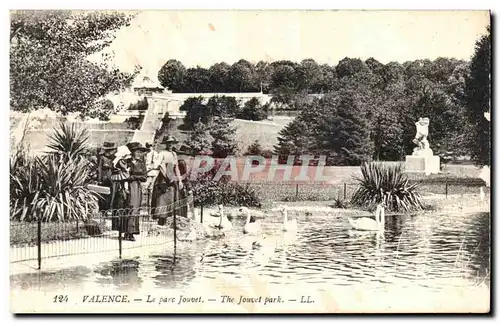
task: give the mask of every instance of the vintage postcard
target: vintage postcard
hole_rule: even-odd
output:
[[[289,11],[185,10],[111,11],[25,10],[10,12],[10,294],[12,313],[489,313],[490,303],[491,32],[490,11]]]

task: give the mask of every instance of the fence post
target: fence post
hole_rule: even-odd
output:
[[[201,204],[200,207],[200,223],[203,223],[203,204]]]
[[[296,197],[298,197],[299,193],[299,184],[296,184]]]
[[[37,254],[38,266],[38,270],[42,269],[41,268],[41,221],[40,217],[38,217],[37,222]]]
[[[147,200],[148,205],[147,203],[148,210],[148,214],[151,215],[151,207],[152,209],[151,202],[152,202],[151,199],[151,189],[152,188],[148,187]]]
[[[174,250],[176,249],[177,235],[176,217],[176,213],[177,213],[174,208],[173,217],[174,234]]]
[[[119,243],[119,259],[123,258],[122,257],[122,233],[121,228],[122,224],[121,222],[122,220],[120,216],[118,219],[118,222],[120,226],[118,231],[119,235],[118,239]]]
[[[344,185],[344,200],[348,199],[347,198],[346,186],[347,186],[345,182]]]
[[[175,198],[173,214],[173,218],[174,236],[174,254],[176,249],[177,235],[177,229],[176,222],[177,208],[179,207],[178,203],[178,198],[179,194],[177,188],[174,193],[175,194]]]
[[[445,196],[447,199],[448,195],[448,183],[446,180],[445,185]]]

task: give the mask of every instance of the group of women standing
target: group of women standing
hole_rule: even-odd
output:
[[[187,169],[184,159],[179,161],[176,152],[172,149],[177,142],[173,137],[169,136],[161,143],[166,146],[164,151],[153,153],[151,145],[147,148],[137,142],[131,142],[125,146],[117,147],[114,143],[104,142],[98,161],[98,170],[97,174],[99,184],[110,188],[110,194],[100,201],[100,210],[108,210],[113,215],[112,222],[112,229],[124,234],[122,239],[130,241],[135,241],[134,235],[140,234],[139,219],[139,210],[143,203],[143,187],[148,180],[148,175],[155,171],[155,176],[153,180],[151,201],[148,201],[153,219],[157,219],[159,225],[164,225],[167,218],[175,212],[180,216],[188,217],[187,204],[177,209],[172,206],[174,202],[187,196],[189,188],[187,182],[178,179],[186,177]],[[146,164],[146,155],[155,157]],[[184,151],[182,155],[188,155]]]

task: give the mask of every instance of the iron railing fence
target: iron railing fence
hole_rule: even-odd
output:
[[[153,208],[149,207],[151,199],[151,189],[145,189],[141,208],[100,211],[91,215],[87,221],[79,221],[73,220],[54,222],[23,222],[11,220],[10,225],[10,263],[38,260],[38,267],[41,268],[42,259],[84,254],[91,254],[105,252],[116,252],[120,258],[123,250],[170,243],[175,244],[180,239],[177,234],[178,224],[185,221],[178,215],[182,209],[187,212],[190,219],[194,219],[194,197],[190,196],[161,208]],[[337,199],[350,200],[358,185],[354,183],[330,184],[315,184],[275,182],[252,183],[241,183],[251,187],[262,201],[286,202],[301,201],[327,201]],[[489,189],[479,182],[471,181],[467,184],[450,181],[425,183],[419,185],[418,190],[421,195],[438,194],[447,196],[452,195],[478,194],[482,186],[485,193],[489,193]],[[136,241],[125,240],[113,222],[118,223],[125,221],[131,221],[132,217],[137,219],[139,234],[135,236]],[[162,217],[173,214],[166,225],[158,225],[158,217]],[[197,221],[203,223],[203,208],[210,205],[200,205]]]

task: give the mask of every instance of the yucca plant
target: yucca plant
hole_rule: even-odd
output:
[[[410,183],[401,165],[385,165],[381,163],[372,162],[370,163],[364,163],[361,167],[361,176],[355,178],[359,185],[352,197],[351,203],[355,205],[371,208],[379,203],[384,202],[388,210],[396,212],[405,211],[409,211],[413,209],[422,210],[422,205],[421,198],[417,191],[418,183]]]
[[[335,197],[333,203],[333,207],[336,208],[345,209],[349,207],[349,202],[346,200],[340,197]]]
[[[11,176],[11,218],[22,221],[33,221],[39,217],[43,221],[85,220],[96,211],[97,206],[98,194],[87,188],[89,171],[88,162],[84,158],[68,159],[61,155],[51,154],[43,157],[37,157],[29,161],[28,165],[17,170]]]
[[[85,219],[90,215],[96,211],[98,194],[88,189],[90,167],[87,160],[81,157],[73,159],[65,160],[64,156],[48,155],[42,159],[38,159],[40,166],[40,175],[42,183],[43,193],[33,206],[39,211],[43,221]]]
[[[54,131],[49,137],[49,142],[47,146],[51,151],[49,152],[65,156],[67,158],[73,159],[77,157],[85,155],[88,151],[88,143],[90,136],[87,129],[78,127],[75,123],[71,124],[62,122],[52,130]]]
[[[89,161],[84,157],[87,150],[88,132],[84,129],[78,129],[74,126],[61,123],[59,129],[54,129],[54,133],[51,137],[52,141],[49,145],[52,151],[49,155],[33,158],[28,156],[26,147],[20,145],[10,159],[10,196],[11,218],[20,221],[33,221],[39,217],[44,221],[60,221],[76,219],[84,220],[94,212],[97,206],[98,194],[87,188],[90,178],[89,174],[91,170]]]
[[[33,158],[25,158],[20,156],[19,150],[11,159],[10,170],[10,208],[11,218],[19,220],[23,219],[30,220],[34,215],[33,213],[32,202],[36,200],[40,193],[41,189],[41,185],[37,163]]]

